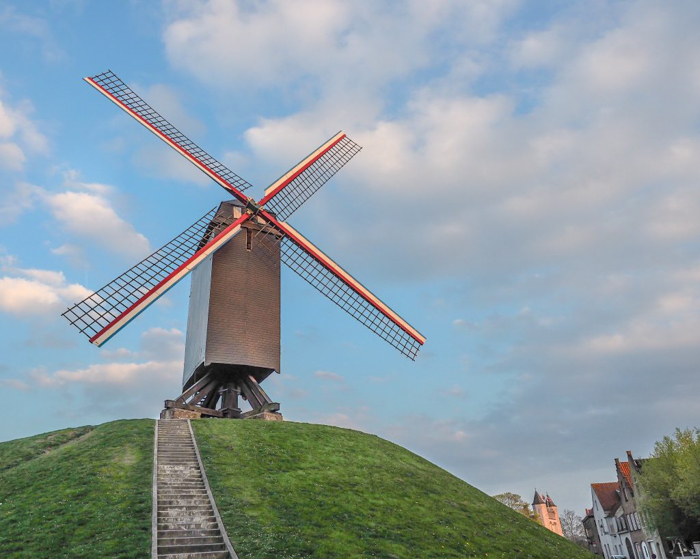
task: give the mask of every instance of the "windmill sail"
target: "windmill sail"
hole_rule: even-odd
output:
[[[232,216],[224,216],[214,208],[168,243],[90,296],[66,310],[62,315],[93,343],[100,346],[180,280],[210,254],[214,252],[240,231],[240,225],[250,217],[247,213],[235,220]]]
[[[112,72],[108,71],[92,77],[84,78],[86,82],[90,84],[178,152],[184,156],[225,189],[245,203],[246,197],[240,193],[252,186],[202,149],[178,130],[149,105]]]
[[[425,337],[409,324],[366,288],[288,224],[279,222],[263,210],[262,215],[270,222],[267,232],[272,229],[276,230],[277,235],[257,235],[263,244],[273,242],[280,242],[280,257],[282,262],[320,292],[403,354],[414,360],[420,348],[425,343]]]
[[[341,131],[291,169],[266,189],[264,198],[260,201],[260,205],[264,205],[276,215],[277,219],[284,221],[318,190],[353,157],[361,150],[360,146],[348,138],[342,131]]]

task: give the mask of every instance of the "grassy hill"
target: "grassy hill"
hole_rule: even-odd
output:
[[[478,557],[518,559],[592,559],[591,555],[514,512],[455,477],[402,448],[374,436],[344,429],[308,424],[205,420],[192,422],[212,488],[231,539],[241,559],[304,559],[404,558],[435,559]],[[0,557],[38,559],[149,558],[150,544],[153,421],[133,420],[55,432],[0,444]]]
[[[0,558],[45,559],[148,558],[150,551],[152,470],[153,466],[153,421],[149,420],[116,421],[99,426],[64,430],[0,444]]]
[[[211,486],[231,540],[241,559],[300,559],[403,558],[438,559],[478,557],[520,559],[593,559],[593,555],[543,528],[433,464],[398,446],[374,436],[350,430],[311,424],[226,421],[197,421],[193,426]]]

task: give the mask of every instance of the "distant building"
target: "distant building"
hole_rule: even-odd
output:
[[[641,472],[645,460],[634,458],[631,451],[627,451],[627,461],[620,461],[616,459],[616,468],[618,463],[620,464],[618,471],[623,473],[626,484],[629,488],[629,502],[633,505],[637,521],[641,528],[640,532],[641,538],[635,542],[639,555],[639,559],[646,559],[651,558],[654,554],[659,559],[665,559],[671,556],[665,547],[661,538],[656,530],[644,524],[643,520],[638,513],[637,504],[637,500],[640,496],[641,490],[636,480]]]
[[[543,496],[535,490],[535,493],[532,505],[533,510],[539,522],[545,527],[551,531],[563,537],[563,533],[557,507],[549,495]]]
[[[637,486],[635,479],[641,470],[643,461],[634,459],[628,450],[626,462],[615,459],[617,482],[597,483],[591,484],[592,508],[587,510],[583,522],[589,548],[592,552],[607,559],[617,555],[632,559],[667,559],[668,555],[657,532],[644,526],[637,508],[635,493]]]
[[[642,531],[641,521],[636,506],[634,499],[634,494],[633,483],[629,463],[621,461],[615,457],[615,464],[618,481],[620,488],[621,505],[623,512],[618,522],[618,533],[625,546],[626,556],[630,558],[639,559],[645,559],[651,557],[647,548],[645,557],[642,547],[642,542],[646,546],[644,533]]]
[[[586,513],[582,521],[587,541],[587,547],[590,552],[594,554],[602,557],[604,556],[599,535],[596,526],[596,520],[593,513],[593,509],[586,509],[585,512]]]
[[[617,519],[620,515],[621,509],[621,503],[619,495],[620,487],[618,482],[607,482],[605,483],[595,483],[591,484],[592,503],[592,510],[603,556],[605,559],[609,559],[614,555],[623,555],[623,544],[617,532]]]

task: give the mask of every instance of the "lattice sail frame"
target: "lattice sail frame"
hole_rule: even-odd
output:
[[[309,160],[301,172],[285,182],[283,187],[276,190],[276,184],[279,180],[266,190],[266,197],[268,193],[272,194],[268,202],[264,204],[265,198],[260,203],[273,212],[279,221],[285,221],[305,202],[315,193],[336,173],[356,155],[361,150],[360,146],[351,140],[343,133],[339,133],[301,162]],[[318,150],[324,151],[317,155]],[[283,179],[288,175],[284,175],[280,178]],[[327,149],[322,149],[328,145]]]
[[[263,253],[258,253],[268,264],[273,271],[277,271],[275,245],[279,245],[279,257],[281,262],[347,313],[387,342],[408,358],[414,361],[425,338],[417,332],[411,333],[392,319],[372,301],[372,297],[390,312],[397,316],[389,307],[375,297],[358,281],[342,270],[349,279],[343,279],[332,268],[341,268],[295,230],[294,233],[303,239],[304,244],[313,246],[316,256],[305,247],[280,230],[269,221],[265,226],[258,231],[254,239],[267,250]],[[359,286],[369,297],[357,290]]]
[[[235,194],[250,188],[250,184],[206,152],[183,134],[149,105],[110,70],[84,80],[90,84],[152,132],[158,136],[174,149],[179,152],[227,190]],[[246,197],[241,197],[244,202]]]
[[[216,182],[245,204],[246,212],[237,219],[222,218],[215,208],[163,247],[96,292],[62,314],[95,344],[101,345],[161,296],[208,256],[220,248],[239,232],[244,222],[256,215],[268,224],[261,232],[270,233],[257,239],[279,243],[282,262],[331,300],[408,357],[414,359],[425,338],[362,285],[284,221],[362,149],[341,131],[310,154],[266,189],[264,197],[257,203],[242,193],[250,185],[187,138],[127,86],[111,70],[85,80],[207,174]],[[277,215],[271,215],[264,205]]]
[[[162,247],[85,299],[66,310],[62,315],[82,333],[92,340],[101,332],[179,268],[210,241],[214,239],[212,232],[219,230],[219,234],[234,221],[233,217],[217,215],[218,205]]]

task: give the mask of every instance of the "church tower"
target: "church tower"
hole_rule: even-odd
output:
[[[532,505],[533,510],[539,522],[545,527],[551,531],[563,537],[563,533],[558,512],[558,508],[548,494],[544,496],[535,490],[535,494]]]

